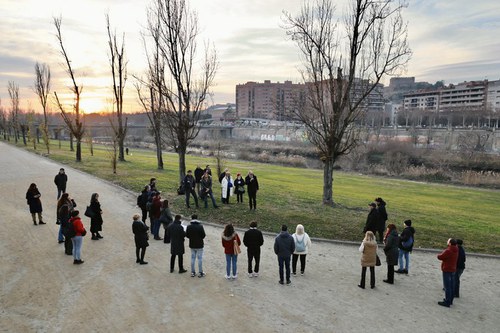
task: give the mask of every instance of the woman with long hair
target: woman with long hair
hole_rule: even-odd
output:
[[[398,241],[399,239],[396,226],[393,224],[388,224],[384,239],[384,252],[386,256],[387,265],[388,271],[387,275],[387,279],[382,281],[389,284],[394,284],[394,266],[398,264]]]
[[[232,224],[227,224],[224,229],[222,236],[222,245],[224,248],[226,259],[226,272],[225,279],[237,279],[237,258],[238,254],[235,250],[237,243],[238,247],[241,245],[241,241],[237,233],[236,233]],[[231,267],[232,269],[232,276],[231,273]]]
[[[98,240],[104,237],[100,235],[99,231],[102,231],[102,225],[103,223],[101,206],[99,200],[99,194],[97,193],[93,193],[91,197],[90,205],[90,209],[92,212],[90,227],[90,230],[92,234],[91,240]]]
[[[62,239],[65,246],[65,253],[68,255],[72,255],[72,251],[73,247],[71,237],[68,237],[69,226],[68,224],[70,217],[71,212],[75,209],[76,205],[73,199],[71,199],[68,193],[63,193],[58,201],[57,206],[57,220],[60,226],[58,238],[60,244]]]
[[[358,250],[362,253],[361,258],[361,267],[362,265],[361,279],[360,284],[357,286],[365,290],[365,284],[366,272],[368,266],[370,269],[370,285],[371,289],[375,288],[375,269],[377,253],[377,248],[378,248],[374,233],[371,231],[367,231],[363,240]]]
[[[296,232],[292,236],[294,240],[295,244],[295,250],[292,256],[292,274],[296,276],[297,263],[300,257],[300,267],[301,275],[305,275],[304,274],[306,263],[306,256],[308,252],[311,245],[311,240],[307,233],[305,233],[303,224],[298,224],[296,228]]]
[[[32,218],[33,224],[37,225],[36,219],[36,215],[38,215],[38,220],[40,225],[46,224],[43,222],[42,211],[43,211],[42,206],[41,199],[40,201],[41,194],[38,189],[36,184],[32,183],[29,187],[26,194],[26,198]]]

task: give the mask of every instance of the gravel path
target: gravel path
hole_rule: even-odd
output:
[[[61,165],[0,142],[1,223],[0,244],[1,307],[0,332],[291,332],[403,332],[497,332],[500,325],[500,262],[498,258],[468,257],[466,269],[462,277],[461,296],[450,309],[438,306],[436,302],[443,298],[440,264],[434,253],[415,251],[411,256],[412,264],[409,276],[396,276],[395,285],[384,285],[385,266],[376,269],[377,283],[375,290],[358,288],[360,270],[360,255],[355,245],[315,241],[308,258],[305,276],[297,276],[289,286],[279,286],[277,260],[272,250],[273,238],[267,235],[263,246],[260,278],[246,277],[246,249],[238,261],[239,277],[234,281],[224,280],[225,261],[220,240],[221,227],[205,224],[207,234],[204,261],[205,278],[191,278],[188,274],[168,273],[169,246],[160,241],[151,240],[146,255],[147,265],[136,265],[130,217],[138,211],[133,193],[65,166],[69,178],[68,191],[83,210],[88,203],[92,192],[99,192],[104,214],[103,239],[98,241],[85,237],[82,251],[83,265],[72,265],[72,257],[64,255],[63,245],[57,242],[58,227],[55,223],[56,191],[53,180]],[[36,182],[41,192],[46,226],[33,226],[25,199],[26,190],[31,182]],[[189,268],[190,256],[188,248],[184,256],[185,266]],[[84,218],[84,225],[89,228],[89,218]],[[203,209],[198,216],[203,220]]]

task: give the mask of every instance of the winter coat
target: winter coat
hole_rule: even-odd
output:
[[[229,179],[226,177],[224,177],[221,182],[222,190],[222,198],[226,199],[228,198],[227,193],[228,195],[228,185],[229,187],[229,196],[232,196],[234,192],[234,186],[230,186],[229,183],[234,184],[232,179],[230,176]]]
[[[201,181],[200,197],[204,198],[212,192],[212,177],[210,176],[206,178],[202,178]]]
[[[290,257],[295,250],[295,245],[294,238],[286,231],[282,231],[275,239],[274,246],[274,250],[275,254],[279,257]]]
[[[258,183],[257,176],[253,175],[252,179],[251,177],[247,175],[245,178],[245,184],[247,185],[247,189],[249,193],[256,193],[259,189],[259,185]]]
[[[31,191],[27,191],[26,196],[27,204],[29,205],[30,213],[42,213],[42,204],[40,198],[41,195],[38,189],[35,189]]]
[[[204,239],[206,235],[205,232],[203,225],[198,221],[194,220],[189,223],[191,224],[187,226],[186,231],[186,236],[189,240],[189,248],[196,249],[200,249],[204,247]]]
[[[90,203],[90,209],[91,209],[93,213],[93,217],[91,217],[90,227],[90,231],[91,233],[95,233],[101,231],[102,231],[102,225],[103,223],[101,207],[99,202],[98,201],[94,201]]]
[[[195,178],[191,175],[186,175],[184,178],[183,182],[184,190],[189,193],[195,188]]]
[[[185,251],[184,246],[185,232],[183,226],[181,225],[181,221],[175,221],[169,225],[167,229],[167,237],[170,237],[171,251],[171,255],[182,255]]]
[[[371,231],[375,234],[379,229],[379,214],[378,212],[374,207],[369,213],[367,217],[366,223],[364,228],[363,231],[364,235],[367,231]]]
[[[139,248],[148,247],[149,245],[148,240],[148,236],[147,232],[150,228],[144,223],[140,220],[137,220],[132,222],[132,231],[134,234],[134,238],[136,247]]]
[[[168,225],[172,223],[173,222],[173,218],[171,213],[170,208],[166,207],[161,209],[161,212],[159,220],[162,224],[165,229],[169,226]]]
[[[244,193],[245,191],[245,181],[244,179],[240,177],[241,178],[236,178],[234,181],[235,192],[238,193]]]
[[[82,236],[85,231],[85,229],[82,222],[80,217],[71,217],[69,221],[73,226],[75,232],[75,236]]]
[[[307,254],[311,245],[311,241],[310,238],[307,233],[302,234],[304,235],[299,235],[295,233],[292,236],[294,240],[295,246],[294,254],[297,254],[302,255]],[[297,242],[301,241],[299,242],[302,242],[303,240],[305,247],[305,251],[299,252],[297,250]]]
[[[150,192],[148,191],[143,190],[138,200],[137,199],[137,204],[142,210],[146,210],[146,205],[148,201],[150,194]]]
[[[227,254],[238,254],[234,252],[234,240],[236,240],[239,246],[240,244],[241,246],[241,241],[237,233],[235,232],[234,234],[229,237],[222,235],[222,245],[224,248],[224,253]]]
[[[263,245],[264,241],[263,235],[261,231],[256,228],[251,228],[245,232],[244,235],[243,239],[243,243],[247,248],[251,249],[255,249],[259,248]]]
[[[380,230],[385,229],[385,224],[388,219],[388,217],[386,209],[386,204],[383,200],[382,203],[381,201],[379,206],[378,204],[377,210],[379,214],[380,220]]]
[[[465,269],[466,256],[464,248],[462,246],[458,246],[458,251],[457,270],[460,269]]]
[[[57,188],[61,190],[65,190],[66,188],[67,180],[67,176],[64,172],[63,174],[59,173],[55,176],[54,181],[55,185],[56,183]]]
[[[399,238],[399,242],[398,247],[403,250],[409,252],[411,252],[412,251],[415,238],[414,239],[415,230],[413,227],[409,226],[404,228]],[[404,247],[403,244],[403,243],[407,241],[411,236],[413,239],[412,245],[408,247]]]
[[[375,240],[373,241],[363,241],[359,249],[362,254],[361,257],[361,266],[364,267],[374,267],[376,264],[377,249],[378,247],[376,242]]]
[[[155,197],[152,202],[150,212],[150,217],[154,220],[156,220],[160,218],[161,212],[161,205],[162,205],[160,197]]]
[[[384,252],[386,256],[386,260],[388,265],[397,265],[398,263],[398,257],[399,253],[398,248],[398,235],[396,229],[393,229],[387,236],[385,241]]]
[[[194,172],[194,175],[196,183],[200,183],[203,175],[204,174],[204,170],[198,167],[197,167]]]
[[[438,259],[442,261],[441,266],[441,270],[444,272],[456,272],[458,257],[458,253],[459,251],[457,246],[455,245],[449,245],[442,253],[437,256]]]

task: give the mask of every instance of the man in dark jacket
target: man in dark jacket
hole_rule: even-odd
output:
[[[193,195],[197,209],[199,207],[197,193],[196,195],[195,186],[195,179],[192,174],[192,170],[188,170],[187,174],[184,178],[183,183],[185,193],[186,203],[187,208],[190,208],[190,196]]]
[[[379,235],[379,243],[383,243],[385,228],[386,230],[386,222],[388,219],[388,217],[386,209],[386,202],[381,198],[379,197],[375,199],[375,202],[377,206],[377,211],[379,215],[379,223],[377,231]]]
[[[415,229],[411,226],[413,221],[407,219],[404,223],[404,228],[399,238],[399,245],[398,243],[399,251],[399,257],[398,261],[399,265],[399,269],[395,273],[404,274],[408,274],[409,268],[409,260],[410,262],[409,254],[413,249]],[[403,267],[403,257],[406,264]]]
[[[206,235],[203,225],[197,220],[198,216],[194,213],[191,217],[192,219],[189,226],[187,226],[186,231],[186,236],[189,240],[189,246],[191,250],[191,277],[196,277],[195,267],[195,263],[197,257],[198,260],[198,268],[199,270],[198,277],[203,278],[205,275],[202,264],[204,243],[204,239]]]
[[[284,267],[286,271],[286,283],[289,284],[291,283],[290,276],[290,262],[291,256],[295,250],[295,243],[293,237],[288,233],[286,225],[282,225],[281,232],[275,239],[274,247],[274,251],[278,258],[279,266],[279,274],[280,278],[279,283],[284,285]]]
[[[204,173],[204,171],[198,164],[194,172],[194,174],[196,185],[196,190],[199,194],[200,190],[200,187],[201,179]]]
[[[178,256],[179,273],[181,274],[187,272],[183,266],[184,242],[185,236],[185,232],[183,227],[181,224],[181,215],[176,215],[173,223],[170,224],[167,228],[167,234],[170,238],[171,250],[170,273],[174,272],[175,257]]]
[[[259,275],[260,251],[264,241],[263,235],[261,231],[257,229],[257,222],[250,222],[250,229],[245,232],[243,239],[243,244],[247,247],[248,267],[248,273],[249,277],[256,277]],[[255,266],[252,271],[252,262],[255,257]]]
[[[253,207],[254,211],[256,208],[256,196],[258,189],[259,191],[259,186],[257,178],[250,169],[248,174],[245,178],[245,183],[247,186],[247,192],[248,192],[250,211]]]
[[[441,301],[437,303],[442,306],[449,307],[453,304],[454,292],[454,286],[456,267],[457,267],[458,255],[457,240],[449,238],[448,243],[448,247],[442,253],[437,256],[438,259],[442,261],[441,266],[442,273],[443,277],[443,282],[445,290],[445,298]]]
[[[56,184],[58,192],[57,197],[58,200],[62,194],[66,192],[67,178],[67,174],[66,176],[64,168],[61,168],[59,172],[55,177],[54,179],[54,183]]]
[[[375,235],[379,225],[379,214],[376,208],[376,204],[372,202],[372,203],[369,204],[370,209],[363,232],[364,234],[368,231],[372,231]]]
[[[455,274],[455,280],[454,297],[459,298],[460,296],[460,278],[462,274],[465,269],[466,256],[465,251],[463,247],[463,242],[461,239],[457,239],[458,253],[457,268]]]

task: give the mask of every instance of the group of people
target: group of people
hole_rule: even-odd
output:
[[[81,220],[80,213],[76,208],[77,204],[66,191],[68,178],[63,167],[54,178],[54,182],[57,188],[56,222],[59,226],[58,237],[58,244],[64,243],[65,254],[74,256],[74,264],[81,264],[85,262],[81,258],[81,251],[83,242],[83,238],[87,232]],[[84,214],[90,218],[90,231],[92,234],[92,240],[98,240],[104,238],[101,234],[103,221],[98,192],[91,195],[90,203]],[[34,225],[37,225],[36,216],[38,216],[38,225],[47,224],[43,221],[42,214],[43,210],[40,198],[41,194],[35,183],[32,183],[28,189],[26,194],[26,198]]]

